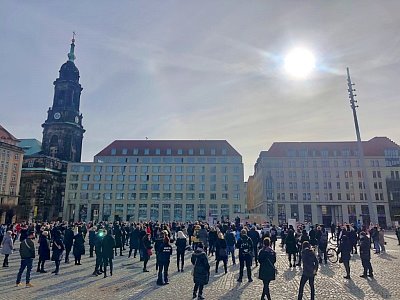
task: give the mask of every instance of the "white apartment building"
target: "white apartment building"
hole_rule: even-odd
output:
[[[94,162],[70,163],[68,166],[63,219],[76,221],[103,220],[141,221],[156,220],[163,222],[176,221],[194,221],[200,219],[212,222],[224,219],[233,220],[237,214],[244,212],[245,206],[243,171],[242,157],[226,140],[217,140],[200,141],[193,140],[116,140],[104,149],[94,157]]]
[[[367,190],[365,186],[364,178],[358,155],[357,142],[275,142],[268,151],[262,151],[255,165],[255,171],[253,177],[249,182],[248,192],[253,194],[247,197],[252,200],[248,208],[251,212],[265,214],[273,223],[286,223],[288,218],[296,219],[301,222],[308,222],[329,225],[333,222],[338,223],[348,222],[355,223],[359,220],[366,224],[370,222]],[[390,225],[389,199],[386,181],[400,170],[400,146],[385,137],[376,137],[368,141],[363,142],[363,146],[370,189],[372,194],[373,206],[379,222],[383,226]]]

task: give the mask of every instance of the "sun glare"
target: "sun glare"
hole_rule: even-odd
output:
[[[284,60],[284,67],[287,73],[294,77],[299,78],[306,78],[315,67],[315,58],[312,52],[304,48],[296,48],[289,52],[286,56]]]

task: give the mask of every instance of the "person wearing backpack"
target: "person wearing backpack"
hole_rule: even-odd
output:
[[[303,298],[304,287],[308,280],[310,287],[311,294],[310,296],[310,300],[315,300],[315,293],[314,280],[318,270],[318,261],[315,255],[313,250],[311,248],[310,242],[305,241],[302,246],[303,267],[303,271],[300,283],[298,295],[298,300],[302,300]]]
[[[232,255],[232,259],[233,265],[236,265],[235,256],[235,246],[236,240],[234,232],[232,232],[230,228],[226,231],[226,232],[224,237],[227,245],[227,253],[229,258],[230,252]]]
[[[271,242],[269,238],[265,238],[263,241],[263,247],[260,251],[258,255],[258,260],[260,264],[259,273],[259,279],[263,281],[263,290],[261,300],[264,300],[266,295],[268,300],[271,300],[271,297],[269,287],[270,281],[275,280],[276,274],[276,270],[275,266],[276,260],[276,255],[275,251],[271,247]]]
[[[252,276],[251,269],[252,259],[253,249],[253,245],[252,240],[248,237],[246,229],[242,229],[240,233],[240,237],[236,245],[239,250],[239,258],[240,268],[238,282],[242,282],[244,268],[245,264],[246,266],[248,281],[251,282],[253,281]]]
[[[24,272],[25,268],[27,269],[26,274],[26,287],[33,287],[33,286],[30,282],[30,278],[33,262],[34,257],[35,259],[35,246],[33,241],[32,240],[35,236],[33,231],[29,231],[31,232],[28,232],[28,237],[21,242],[19,253],[20,251],[21,262],[19,271],[17,275],[16,285],[17,287],[21,286],[21,281],[22,273]]]

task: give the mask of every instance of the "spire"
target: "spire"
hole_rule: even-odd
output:
[[[73,31],[73,36],[71,45],[70,50],[70,52],[68,54],[68,59],[69,61],[74,62],[75,58],[76,58],[74,54],[75,42],[75,37],[76,33],[74,32]]]

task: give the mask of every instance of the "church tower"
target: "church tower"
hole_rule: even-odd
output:
[[[79,82],[79,69],[74,65],[75,55],[74,55],[75,41],[74,36],[68,54],[68,61],[61,66],[59,73],[59,77],[53,83],[55,87],[54,92],[53,105],[49,109],[46,121],[42,124],[43,130],[42,148],[43,154],[70,162],[81,162],[81,157],[82,143],[84,130],[82,124],[82,115],[79,110],[80,104],[80,99],[82,88]]]

